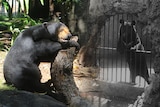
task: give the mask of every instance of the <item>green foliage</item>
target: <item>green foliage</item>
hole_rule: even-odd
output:
[[[0,21],[9,20],[9,18],[8,17],[4,15],[0,15]]]
[[[11,46],[12,46],[15,40],[19,34],[19,33],[25,29],[30,27],[31,26],[36,25],[42,22],[38,21],[36,21],[31,18],[27,15],[23,14],[23,15],[11,18],[13,19],[11,20],[1,20],[0,23],[1,26],[5,26],[5,27],[7,30],[2,31],[2,33],[5,32],[10,32],[12,33]],[[3,46],[5,44],[1,43],[0,44],[0,49],[3,50],[3,49],[8,50],[7,48]]]
[[[11,44],[12,46],[14,42],[19,33],[23,30],[30,27],[31,26],[35,25],[41,22],[37,22],[29,17],[28,15],[24,15],[24,17],[20,17],[14,18],[10,21],[12,24],[9,28],[9,29],[12,33],[12,37]]]
[[[16,88],[10,85],[11,86],[4,84],[0,79],[0,90],[16,90]]]

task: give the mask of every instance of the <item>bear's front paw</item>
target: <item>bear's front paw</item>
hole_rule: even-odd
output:
[[[78,42],[77,43],[78,39],[78,36],[72,36],[69,41],[70,47],[76,47],[76,51],[78,51],[80,48],[80,46]]]
[[[80,46],[78,42],[71,40],[69,40],[69,43],[70,47],[75,47],[76,49],[77,52],[80,48]]]

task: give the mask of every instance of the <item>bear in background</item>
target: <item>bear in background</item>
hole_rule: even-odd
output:
[[[76,47],[76,50],[80,48],[79,44],[75,41],[69,39],[72,37],[72,36],[67,26],[60,22],[56,22],[54,23],[44,23],[40,25],[33,26],[25,30],[19,34],[10,50],[7,55],[4,64],[3,70],[5,79],[7,84],[10,84],[14,86],[18,89],[20,90],[24,90],[32,92],[49,92],[50,94],[50,82],[45,83],[41,83],[40,81],[42,76],[39,68],[38,67],[41,61],[53,62],[58,53],[58,51],[62,49],[66,49],[70,47]]]
[[[145,52],[141,52],[142,50],[144,51],[144,46],[143,46],[140,38],[136,30],[136,26],[135,28],[136,22],[134,21],[131,22],[125,21],[121,19],[120,21],[120,25],[119,38],[117,45],[117,50],[120,54],[124,54],[130,70],[130,82],[134,83],[135,85],[135,80],[136,76],[140,76],[143,77],[148,84],[150,83],[149,79],[149,75],[147,65],[145,56]],[[139,49],[139,53],[138,51]]]

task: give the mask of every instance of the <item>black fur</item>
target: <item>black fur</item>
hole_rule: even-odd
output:
[[[117,51],[121,53],[122,54],[124,54],[127,62],[129,66],[130,72],[131,77],[130,75],[131,82],[135,83],[135,79],[138,75],[143,77],[148,83],[150,83],[148,78],[149,78],[148,70],[146,62],[145,53],[138,52],[137,54],[136,50],[132,50],[131,47],[133,47],[139,43],[141,41],[138,41],[136,32],[135,31],[133,26],[137,23],[134,21],[133,20],[130,24],[129,22],[125,23],[124,20],[120,20],[121,25],[120,30],[120,35],[117,46]]]
[[[44,23],[44,24],[31,27],[22,32],[16,39],[13,46],[11,48],[6,57],[4,64],[4,76],[7,84],[11,84],[15,86],[17,88],[21,90],[24,90],[34,92],[45,92],[50,90],[49,82],[45,83],[42,84],[40,81],[42,76],[38,67],[41,61],[53,62],[59,50],[64,49],[66,49],[70,47],[79,47],[78,43],[74,41],[68,40],[68,42],[62,43],[64,42],[59,42],[58,39],[57,30],[58,30],[60,26],[66,26],[62,23],[58,22],[54,23]],[[65,34],[68,35],[72,35],[70,34]]]

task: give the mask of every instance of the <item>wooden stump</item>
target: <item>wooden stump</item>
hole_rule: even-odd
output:
[[[67,103],[69,106],[70,107],[94,107],[91,103],[84,99],[80,96],[80,93],[74,81],[72,69],[73,67],[73,61],[75,57],[75,49],[74,47],[69,49],[63,50],[61,50],[58,54],[53,64],[52,63],[51,74],[51,78],[53,85],[55,89],[58,93],[61,93],[66,97]]]
[[[60,93],[63,93],[67,98],[67,102],[70,103],[72,97],[77,96],[79,96],[79,92],[73,79],[72,68],[72,63],[74,56],[74,50],[72,47],[71,49],[63,50],[59,52],[52,66],[51,73],[51,79],[53,83],[56,90],[57,91]]]

